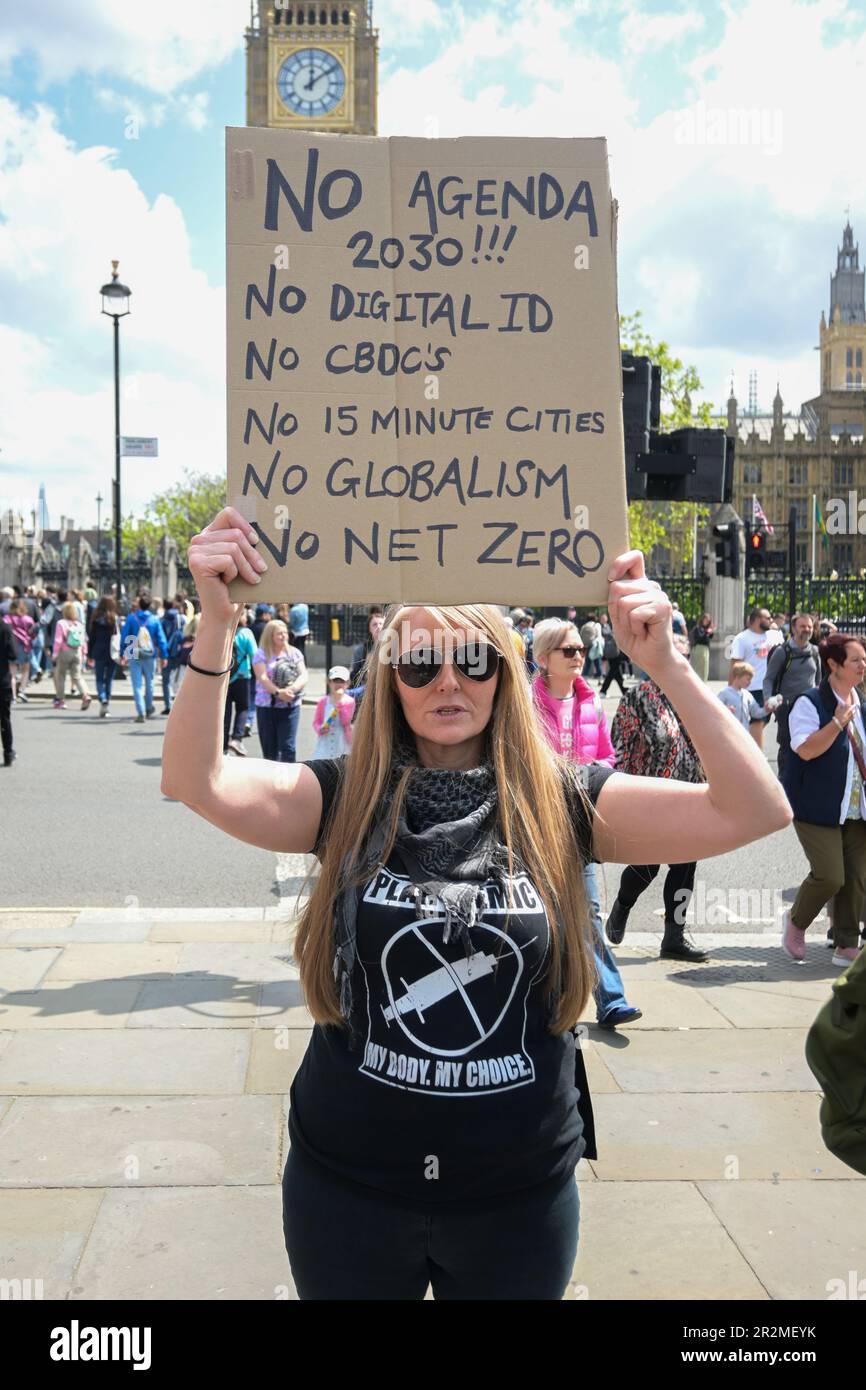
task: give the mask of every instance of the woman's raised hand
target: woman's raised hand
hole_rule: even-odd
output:
[[[255,548],[259,537],[249,522],[234,507],[226,506],[204,530],[191,538],[188,551],[188,563],[201,603],[202,615],[228,624],[236,619],[244,604],[230,601],[227,584],[237,577],[251,583],[258,582],[267,565]]]
[[[653,677],[667,666],[682,659],[677,652],[673,640],[671,603],[658,584],[646,577],[643,553],[633,549],[614,559],[609,571],[608,611],[618,647],[636,664]]]

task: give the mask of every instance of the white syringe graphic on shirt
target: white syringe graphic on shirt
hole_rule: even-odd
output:
[[[467,986],[494,973],[499,962],[493,954],[477,951],[452,963],[447,961],[416,927],[413,932],[421,942],[442,964],[430,973],[409,984],[403,977],[399,977],[405,993],[387,1007],[382,1007],[382,1013],[389,1027],[397,1015],[403,1016],[414,1011],[421,1023],[425,1023],[424,1010],[458,992],[480,1035],[484,1036],[486,1031],[467,993]],[[526,950],[538,937],[534,937],[519,949]]]

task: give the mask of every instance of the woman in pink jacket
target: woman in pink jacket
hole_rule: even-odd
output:
[[[582,678],[586,649],[575,626],[565,620],[553,618],[538,623],[534,630],[533,658],[539,669],[532,687],[535,706],[542,728],[555,751],[580,764],[601,762],[614,767],[616,758],[600,698]],[[589,862],[583,872],[595,939],[595,954],[599,977],[594,993],[598,1024],[606,1029],[641,1018],[641,1010],[628,1005],[617,965],[603,935],[595,864]]]

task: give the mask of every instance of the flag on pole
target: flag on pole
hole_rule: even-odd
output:
[[[817,497],[815,495],[815,521],[818,531],[820,531],[822,538],[822,544],[828,549],[830,545],[830,539]]]
[[[772,525],[769,521],[760,503],[755,495],[753,495],[753,524],[762,526],[768,534],[774,534],[774,529]]]

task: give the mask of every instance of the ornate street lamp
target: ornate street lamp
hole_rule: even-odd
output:
[[[112,280],[101,287],[102,306],[101,312],[113,318],[114,346],[115,428],[115,473],[114,488],[116,595],[119,612],[121,607],[122,585],[121,502],[121,485],[120,460],[121,456],[119,368],[119,319],[130,313],[129,304],[131,290],[118,279],[118,260],[112,260]]]

